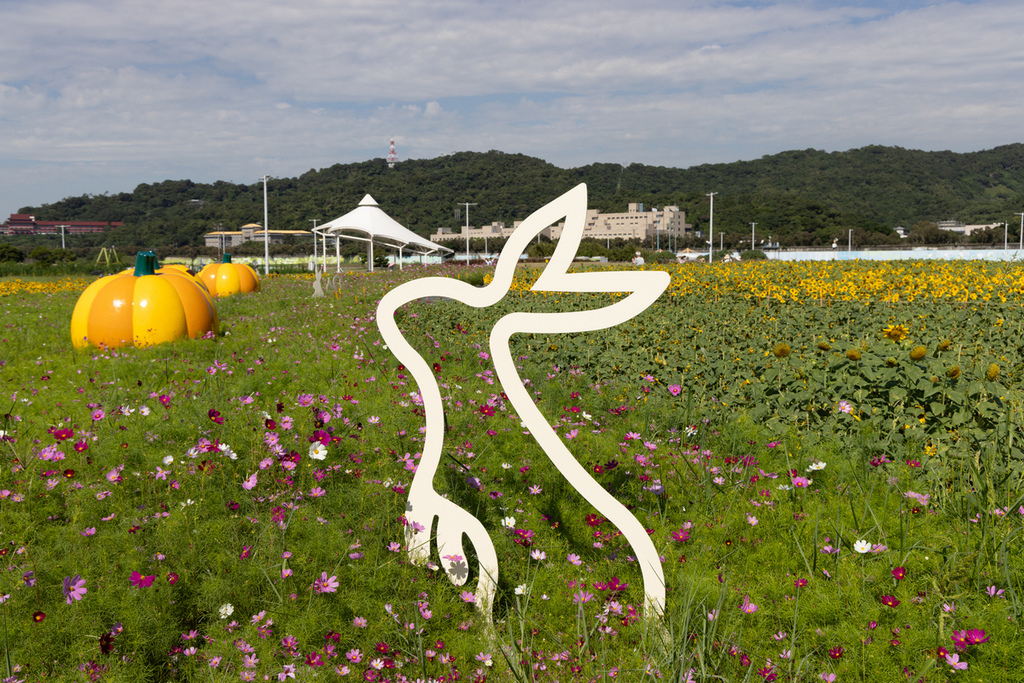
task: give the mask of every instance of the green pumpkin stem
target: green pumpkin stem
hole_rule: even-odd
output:
[[[140,252],[137,254],[134,275],[136,277],[140,277],[148,275],[155,275],[156,256],[154,252]]]
[[[227,253],[223,253],[222,263],[231,263],[232,259],[231,254]]]

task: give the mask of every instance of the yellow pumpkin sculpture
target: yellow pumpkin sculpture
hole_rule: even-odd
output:
[[[259,278],[255,271],[249,265],[232,263],[230,254],[224,254],[222,263],[217,264],[213,263],[207,265],[200,272],[198,277],[214,297],[225,297],[240,293],[247,293],[260,290],[261,286]]]
[[[172,270],[157,274],[154,270],[155,256],[152,252],[143,252],[137,255],[135,271],[102,277],[90,285],[81,295],[74,309],[70,327],[73,345],[78,348],[89,346],[119,347],[124,345],[149,346],[185,337],[198,338],[209,332],[219,333],[219,318],[211,296],[189,275]]]
[[[161,266],[158,259],[154,264],[155,274],[163,274],[169,272],[182,274],[187,276],[208,292],[206,285],[203,281],[198,278],[198,273],[194,273],[185,265],[176,263],[166,264]],[[130,274],[134,273],[134,266],[121,271],[121,274]]]

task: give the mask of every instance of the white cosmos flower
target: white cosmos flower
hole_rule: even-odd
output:
[[[502,526],[507,529],[514,529],[516,522],[515,518],[511,516],[506,516],[501,521]]]
[[[806,471],[809,472],[822,470],[826,468],[826,463],[821,461],[813,461],[808,467]]]
[[[516,595],[524,595],[526,591],[526,584],[520,584],[515,587],[514,591]]]
[[[854,546],[854,550],[859,553],[862,554],[869,552],[871,549],[871,544],[867,541],[862,539],[855,542]]]
[[[171,465],[174,461],[174,457],[170,455],[168,455],[163,458],[163,463],[166,467],[167,466]]]
[[[317,460],[323,460],[326,458],[327,450],[323,444],[318,441],[311,444],[309,451],[309,458]]]
[[[221,619],[225,619],[233,613],[234,609],[233,605],[229,603],[226,603],[219,608],[219,614]]]

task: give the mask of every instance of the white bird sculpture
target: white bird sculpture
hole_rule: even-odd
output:
[[[502,250],[491,283],[480,288],[452,278],[424,277],[395,287],[382,298],[377,309],[377,322],[384,340],[398,360],[406,366],[418,384],[425,412],[426,428],[422,454],[408,495],[406,540],[411,561],[423,565],[430,560],[431,539],[436,537],[438,557],[454,585],[463,585],[468,577],[462,535],[467,536],[479,560],[476,605],[489,622],[498,578],[497,553],[486,529],[476,517],[435,491],[433,481],[441,460],[444,435],[444,410],[440,390],[431,367],[405,339],[394,320],[395,311],[404,304],[427,296],[446,297],[480,309],[495,304],[508,293],[520,255],[541,231],[564,217],[566,221],[555,251],[531,290],[540,291],[629,294],[610,305],[591,310],[541,313],[513,312],[501,318],[492,329],[488,343],[495,371],[513,408],[557,469],[595,509],[617,526],[632,548],[641,570],[644,585],[646,617],[660,617],[664,612],[665,586],[659,555],[643,525],[581,466],[535,405],[518,374],[508,343],[514,333],[570,333],[610,328],[636,316],[652,304],[671,282],[668,273],[657,271],[603,271],[568,273],[583,234],[587,203],[586,185],[581,184],[530,215],[514,232]]]

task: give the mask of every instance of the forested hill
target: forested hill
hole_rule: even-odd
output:
[[[715,192],[715,229],[742,234],[752,222],[788,242],[822,242],[851,228],[884,241],[894,226],[949,219],[970,223],[1012,221],[1024,202],[1024,143],[971,153],[926,152],[879,146],[829,153],[815,150],[789,151],[752,160],[679,169],[641,165],[596,164],[564,170],[539,159],[517,154],[464,152],[431,159],[402,161],[390,170],[383,158],[313,170],[295,178],[272,179],[268,184],[270,228],[277,229],[310,229],[310,219],[330,220],[354,208],[366,193],[372,195],[387,213],[423,236],[442,226],[455,227],[465,222],[453,214],[459,202],[472,202],[470,224],[518,220],[579,182],[588,183],[591,208],[623,212],[629,202],[644,202],[646,207],[675,204],[688,211],[688,220],[701,228],[708,218],[708,192]],[[104,240],[129,245],[201,245],[202,234],[220,226],[229,230],[250,222],[263,222],[262,184],[238,185],[221,181],[202,185],[184,179],[139,185],[132,193],[68,198],[45,206],[22,208],[42,220],[124,220],[125,226]]]

